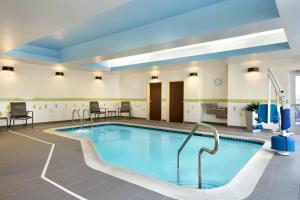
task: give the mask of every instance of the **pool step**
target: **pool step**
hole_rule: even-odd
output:
[[[204,181],[203,184],[203,189],[207,189],[219,187],[223,184],[212,181]],[[196,182],[190,183],[192,182],[180,182],[175,184],[178,184],[176,185],[187,187],[194,188],[198,188],[198,184]]]

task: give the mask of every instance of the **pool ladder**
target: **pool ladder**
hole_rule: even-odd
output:
[[[83,128],[85,117],[85,113],[87,112],[88,114],[88,110],[86,109],[83,110],[83,117],[82,119],[80,113],[79,109],[74,109],[72,113],[72,122],[74,125],[75,121],[75,115],[76,113],[78,117],[80,122],[81,128]],[[91,126],[93,126],[93,118],[92,120],[91,115],[89,115],[89,118],[91,122]]]
[[[78,109],[74,109],[72,113],[72,122],[74,125],[75,119],[75,113],[76,113],[80,121],[81,129],[83,126],[83,121],[80,115],[80,113]]]
[[[214,154],[218,151],[219,147],[219,135],[217,130],[216,127],[213,126],[208,124],[202,123],[198,123],[200,124],[196,124],[194,128],[191,131],[180,147],[177,153],[177,181],[179,184],[180,174],[180,154],[183,149],[188,142],[195,133],[199,126],[203,126],[212,130],[214,134],[215,144],[213,149],[210,149],[206,147],[203,147],[199,150],[198,155],[198,188],[201,189],[202,189],[202,156],[203,152],[208,152],[206,153]]]
[[[91,124],[89,125],[93,126],[94,122],[91,116],[91,112],[90,114],[89,111],[86,109],[84,109],[83,112],[83,125],[84,123],[85,117],[85,113],[88,113],[89,114],[89,118],[88,119],[90,120]]]

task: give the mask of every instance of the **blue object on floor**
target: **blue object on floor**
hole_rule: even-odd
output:
[[[289,152],[295,152],[295,140],[292,138],[284,136],[279,135],[277,136],[272,136],[271,139],[271,148],[278,151]]]
[[[287,109],[281,109],[283,108],[280,109],[281,113],[281,130],[288,130],[291,126],[290,113],[290,109],[286,108]]]
[[[268,121],[268,104],[260,104],[257,111],[258,115],[257,122],[260,123],[262,122],[267,123]],[[278,123],[278,117],[277,106],[275,104],[271,104],[270,107],[271,107],[270,118],[270,122],[277,123]]]
[[[259,124],[255,126],[254,129],[263,129],[263,126],[260,124]]]

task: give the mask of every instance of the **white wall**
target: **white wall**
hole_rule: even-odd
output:
[[[300,62],[291,59],[289,60],[261,61],[262,62],[248,62],[233,64],[228,65],[228,100],[229,98],[228,108],[229,106],[228,115],[228,125],[239,126],[245,126],[245,118],[243,108],[246,104],[252,101],[255,103],[256,99],[261,100],[266,100],[268,97],[268,86],[267,69],[272,68],[275,74],[278,78],[283,87],[289,96],[289,89],[290,85],[289,80],[289,74],[291,70],[295,70],[300,69]],[[258,72],[247,73],[247,69],[252,66],[258,66],[260,71]],[[237,101],[238,102],[231,102],[229,101]],[[242,101],[246,101],[245,103]]]
[[[134,99],[136,100],[131,100],[131,108],[132,106],[131,114],[133,117],[146,118],[146,105],[147,85],[147,79],[150,77],[145,73],[138,73],[140,74],[132,73],[125,73],[127,74],[120,75],[119,90],[119,97],[122,98]]]
[[[132,70],[124,72],[120,74],[120,97],[130,97],[147,99],[147,86],[151,81],[150,77],[154,75],[159,77],[159,80],[162,84],[162,120],[168,120],[168,91],[167,89],[169,82],[176,81],[184,81],[184,121],[191,122],[198,122],[201,120],[226,123],[226,120],[217,119],[214,115],[208,115],[203,112],[202,105],[202,100],[207,99],[212,100],[227,99],[227,65],[220,62],[211,62],[209,63],[201,64],[195,63],[188,67],[186,64],[166,67],[156,67],[151,69],[138,71]],[[147,118],[147,102],[139,102],[139,108],[134,108],[133,116]],[[220,86],[214,86],[214,79],[218,77],[223,79],[223,84]],[[189,77],[189,72],[198,72],[198,77]],[[226,103],[222,105],[226,106]]]
[[[8,60],[0,60],[0,66],[6,65],[14,67],[14,72],[0,70],[0,112],[5,116],[10,109],[9,106],[9,102],[19,100],[24,101],[24,99],[27,103],[28,110],[34,110],[35,122],[43,122],[50,121],[67,120],[71,119],[72,110],[76,107],[81,109],[88,108],[88,101],[82,100],[85,98],[119,98],[119,76],[113,73],[103,74],[103,81],[96,80],[94,79],[95,75],[91,72],[75,70],[61,67],[62,66],[51,67],[12,61]],[[63,77],[58,77],[54,75],[55,71],[63,71],[66,75]],[[116,106],[117,101],[108,101],[106,106],[111,107]]]
[[[188,66],[182,65],[182,69],[177,67],[174,69],[168,67],[167,69],[161,68],[157,68],[146,72],[134,73],[131,75],[121,75],[120,79],[121,91],[129,93],[135,97],[143,97],[145,94],[145,89],[151,75],[158,75],[162,85],[162,98],[167,99],[167,85],[169,81],[184,81],[184,99],[186,100],[184,104],[184,120],[190,122],[205,121],[226,123],[233,126],[245,126],[245,116],[243,108],[247,103],[259,101],[266,101],[268,92],[267,68],[272,68],[288,94],[289,88],[289,74],[291,70],[300,70],[300,62],[296,60],[288,59],[284,60],[245,62],[226,65],[220,62],[213,62],[202,65]],[[217,102],[219,105],[228,106],[228,120],[217,119],[214,115],[209,115],[204,112],[202,106],[205,101],[212,102]],[[167,102],[163,101],[162,119],[167,119]],[[257,66],[261,69],[259,73],[248,73],[247,68]],[[214,85],[214,79],[218,77],[224,81],[221,86]],[[145,109],[139,112],[138,117],[144,117],[148,116]],[[188,77],[188,72],[198,72],[198,77]],[[126,83],[121,81],[127,79]]]
[[[201,67],[201,83],[202,91],[201,98],[209,102],[213,102],[218,103],[219,106],[223,106],[227,107],[227,103],[222,101],[227,99],[228,81],[228,69],[227,65],[217,65],[215,64],[211,66],[205,66]],[[205,111],[201,111],[202,115],[202,121],[210,122],[227,123],[227,120],[221,119],[216,118],[214,115],[206,114],[206,112]],[[218,86],[214,84],[214,80],[219,77],[222,81],[222,84]],[[203,109],[203,103],[201,103],[201,109]]]
[[[95,75],[91,72],[75,70],[59,67],[49,67],[41,66],[25,63],[18,63],[13,64],[15,72],[4,71],[0,71],[0,97],[24,97],[28,98],[32,97],[63,98],[81,97],[82,98],[90,97],[117,98],[119,95],[119,76],[112,74],[105,74],[105,81],[94,80]],[[54,75],[55,71],[63,71],[65,75],[62,78]],[[0,65],[7,65],[5,61],[0,61]]]
[[[167,121],[168,111],[167,98],[168,100],[167,86],[170,81],[184,81],[184,121],[193,122],[198,122],[201,120],[217,122],[226,122],[226,120],[221,120],[217,119],[212,115],[206,115],[202,109],[202,99],[227,99],[227,65],[219,62],[211,62],[199,65],[197,63],[190,66],[184,65],[154,68],[139,70],[134,70],[102,73],[103,80],[101,82],[94,79],[95,74],[91,72],[66,68],[59,66],[51,67],[7,60],[0,60],[0,65],[14,66],[15,72],[10,72],[0,71],[0,111],[4,116],[10,109],[8,103],[19,99],[27,102],[27,106],[29,110],[33,110],[35,114],[35,122],[40,122],[64,120],[69,120],[73,109],[78,107],[81,111],[85,108],[88,108],[88,103],[91,98],[95,98],[100,101],[100,105],[112,109],[117,109],[121,100],[130,100],[132,109],[132,117],[147,118],[147,86],[152,75],[158,75],[162,85],[162,119]],[[212,83],[217,76],[223,79],[223,84],[217,87]],[[58,77],[54,75],[55,71],[64,71],[65,77]],[[189,72],[198,72],[198,77],[188,77]]]
[[[103,79],[101,82],[94,79],[95,74],[91,72],[60,67],[60,66],[51,67],[12,61],[8,60],[0,60],[0,66],[7,65],[15,67],[15,72],[10,72],[0,71],[0,111],[4,116],[9,110],[9,102],[21,97],[21,100],[26,100],[28,109],[35,111],[35,121],[39,122],[63,120],[67,120],[71,119],[71,113],[74,108],[79,108],[82,110],[88,107],[88,103],[93,97],[100,101],[100,105],[114,110],[118,107],[121,100],[130,100],[132,109],[132,117],[147,118],[147,86],[152,75],[157,75],[162,83],[162,119],[168,120],[168,97],[167,86],[170,81],[184,81],[184,121],[193,122],[205,121],[227,123],[234,126],[245,126],[245,117],[242,108],[248,103],[257,99],[262,100],[267,99],[267,68],[272,68],[286,90],[289,91],[289,74],[290,70],[300,69],[300,63],[296,60],[290,60],[236,63],[227,65],[219,61],[214,61],[144,69],[102,73]],[[217,119],[214,115],[208,115],[203,110],[203,102],[216,102],[221,105],[228,106],[228,120]],[[247,67],[256,66],[260,67],[260,72],[256,73],[247,73]],[[214,85],[214,79],[218,77],[223,80],[222,85],[218,86]],[[54,76],[55,71],[64,71],[65,77],[58,77]],[[188,77],[189,72],[198,72],[198,77]]]

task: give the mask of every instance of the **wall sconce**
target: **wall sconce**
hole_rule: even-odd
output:
[[[151,79],[154,80],[158,79],[158,76],[151,76]]]
[[[102,76],[95,76],[95,79],[98,80],[102,80]]]
[[[55,75],[58,76],[64,76],[64,72],[55,72]]]
[[[249,67],[247,71],[250,72],[259,72],[259,67],[250,67],[250,69]]]
[[[14,68],[9,66],[2,66],[2,71],[14,71]]]
[[[190,78],[191,77],[199,75],[196,73],[198,72],[191,72],[193,73],[189,73]]]

